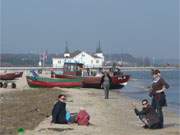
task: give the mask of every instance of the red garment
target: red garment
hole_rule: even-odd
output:
[[[89,115],[85,110],[83,110],[79,112],[77,118],[77,123],[80,125],[88,125],[89,123],[90,116]]]

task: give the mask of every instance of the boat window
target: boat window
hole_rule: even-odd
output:
[[[74,71],[74,66],[72,65],[71,64],[70,69],[71,72]]]

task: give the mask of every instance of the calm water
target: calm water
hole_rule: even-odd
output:
[[[147,87],[151,85],[152,80],[150,71],[128,71],[130,72],[126,72],[126,73],[131,75],[132,80],[130,80],[127,86],[122,89],[122,90],[124,94],[136,99],[140,101],[144,98],[150,99],[148,100],[151,101],[151,99],[148,95],[148,89]],[[166,81],[170,86],[170,88],[166,90],[166,95],[167,99],[168,107],[171,111],[175,112],[178,114],[180,114],[180,76],[180,70],[174,70],[170,71],[161,71],[161,75]]]

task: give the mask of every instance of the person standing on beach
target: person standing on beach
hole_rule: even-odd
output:
[[[66,99],[65,95],[59,95],[58,98],[58,100],[54,106],[52,112],[52,121],[50,122],[54,123],[63,124],[67,124],[66,115],[66,105],[65,101]]]
[[[102,75],[100,86],[101,84],[101,88],[104,88],[105,95],[105,99],[108,99],[109,97],[109,91],[111,83],[111,78],[109,74],[105,71],[103,77]]]
[[[152,102],[151,104],[154,109],[155,109],[159,116],[160,122],[160,127],[163,128],[164,119],[163,116],[162,107],[167,106],[166,97],[165,92],[164,91],[169,88],[168,82],[167,84],[166,81],[161,77],[160,72],[158,69],[156,70],[152,70],[153,80],[151,88],[149,95],[151,98],[152,96]]]

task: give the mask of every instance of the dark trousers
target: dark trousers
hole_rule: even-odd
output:
[[[156,129],[160,128],[160,123],[156,123],[152,125],[151,125],[148,123],[146,118],[145,115],[139,115],[139,119],[146,125],[144,126],[150,129]]]
[[[105,99],[108,99],[109,97],[109,87],[110,87],[108,84],[103,86],[104,87]]]
[[[159,102],[159,101],[154,98],[156,97],[153,97],[152,102],[152,107],[154,108],[158,115],[160,120],[160,127],[163,128],[164,120],[163,114],[162,107]]]

